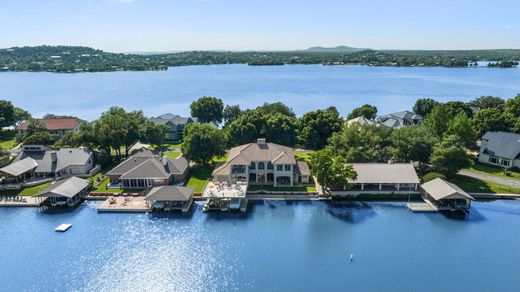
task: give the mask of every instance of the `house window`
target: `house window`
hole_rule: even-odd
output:
[[[489,162],[491,163],[498,164],[498,159],[495,157],[489,157]]]
[[[267,167],[268,170],[273,170],[273,168],[274,168],[272,163],[270,162],[268,162]]]
[[[502,165],[507,166],[511,165],[510,164],[510,161],[508,160],[502,160]]]
[[[283,171],[283,165],[277,165],[277,171]]]
[[[265,163],[263,162],[259,162],[258,165],[258,169],[261,170],[265,169]]]
[[[250,167],[249,165],[249,169],[254,170],[256,169],[256,165],[255,162],[251,162]]]
[[[291,165],[285,165],[285,171],[290,171],[291,169]]]

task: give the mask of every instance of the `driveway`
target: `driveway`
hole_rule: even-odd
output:
[[[501,184],[513,187],[517,187],[520,188],[520,180],[516,180],[512,179],[498,177],[481,173],[477,173],[464,170],[460,170],[458,174],[470,177],[484,181],[492,182]]]

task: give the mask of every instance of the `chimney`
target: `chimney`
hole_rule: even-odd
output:
[[[56,162],[57,160],[57,155],[56,151],[52,151],[50,154],[51,156],[51,160],[52,162]]]
[[[168,160],[166,156],[162,156],[161,159],[161,161],[163,166],[167,166]]]
[[[257,144],[264,145],[262,144],[266,144],[266,139],[264,138],[258,138],[257,140]]]

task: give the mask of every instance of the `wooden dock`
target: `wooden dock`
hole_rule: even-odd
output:
[[[146,203],[143,197],[114,197],[112,202],[108,199],[102,203],[96,208],[98,212],[134,212],[145,213],[153,211]]]
[[[0,197],[0,207],[39,207],[41,204],[41,202],[35,198],[31,197],[23,197],[19,196],[17,197]]]
[[[413,212],[424,212],[422,213],[431,212],[437,212],[439,211],[437,207],[427,199],[422,199],[425,201],[422,203],[408,203],[407,205],[409,209]]]

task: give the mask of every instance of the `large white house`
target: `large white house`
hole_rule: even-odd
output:
[[[265,184],[277,186],[291,186],[309,183],[310,171],[307,163],[303,161],[296,161],[293,148],[271,143],[267,143],[265,139],[258,139],[256,143],[250,143],[235,147],[230,150],[227,161],[224,163],[217,164],[212,174],[215,181],[226,181],[230,182],[245,181],[251,184]]]
[[[479,156],[479,162],[507,168],[507,169],[515,167],[520,168],[520,135],[518,134],[506,132],[487,132],[481,139],[481,144]]]

